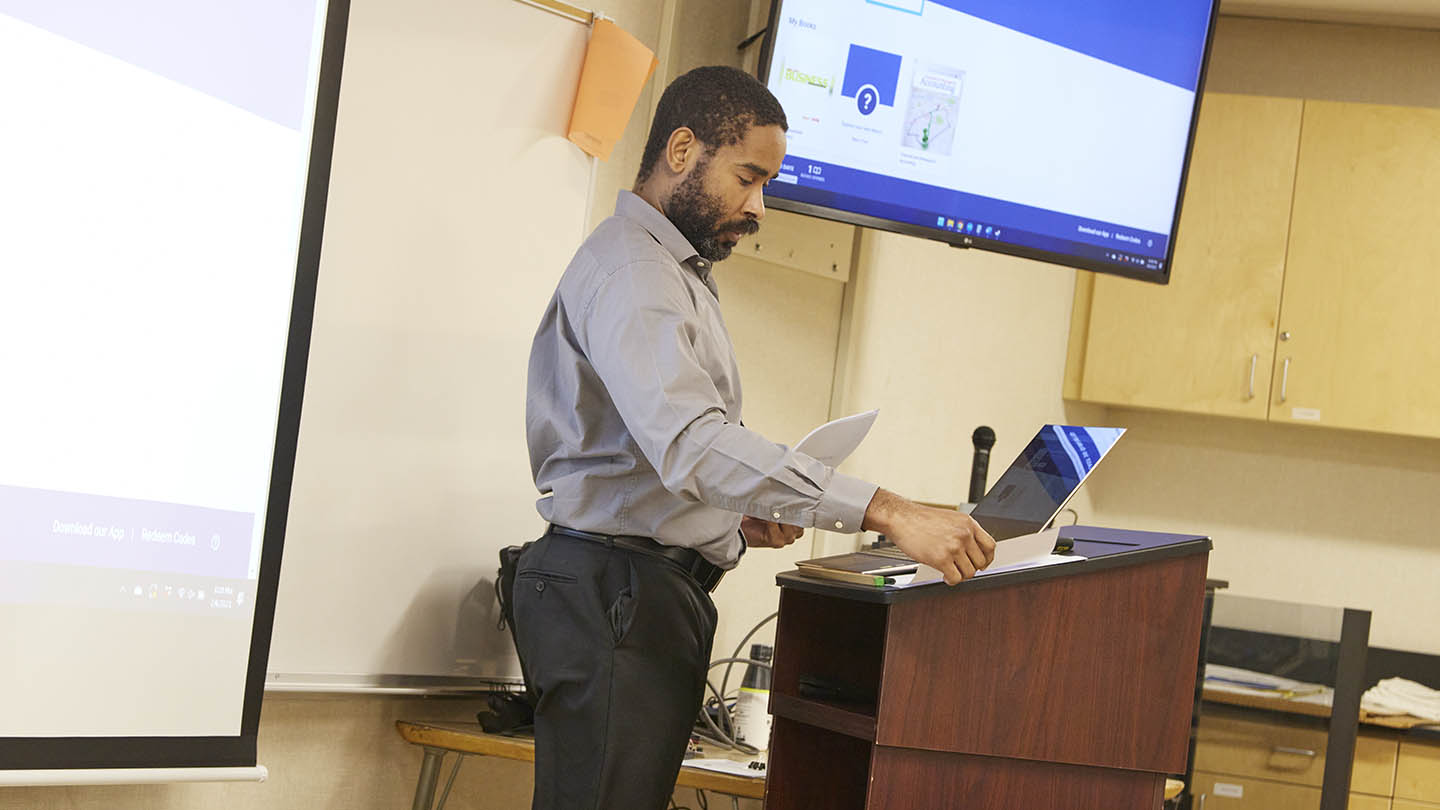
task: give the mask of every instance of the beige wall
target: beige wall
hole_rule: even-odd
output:
[[[393,726],[397,719],[473,720],[478,705],[471,700],[355,695],[306,696],[271,694],[264,701],[260,728],[259,761],[270,769],[270,780],[261,784],[209,784],[39,788],[0,788],[0,808],[22,810],[349,810],[409,808],[421,757],[418,749],[401,741]],[[771,274],[753,267],[738,268],[725,279],[727,311],[735,322],[748,324],[735,339],[748,379],[774,380],[773,354],[765,351],[763,333],[809,342],[833,359],[834,333],[839,311],[840,285],[785,270],[771,283]],[[695,54],[694,42],[712,42],[717,53],[731,34],[711,35],[707,28],[707,12],[742,30],[749,3],[708,3],[697,0],[596,0],[581,4],[607,14],[653,49],[669,42],[666,24],[682,8],[688,15],[681,36]],[[532,775],[529,764],[470,757],[459,774],[449,806],[459,808],[528,808]],[[612,212],[615,191],[629,187],[638,167],[645,132],[658,92],[646,92],[611,160],[597,165],[592,222]],[[773,426],[777,434],[808,430],[810,418],[823,419],[829,394],[829,366],[825,366],[822,395],[797,400],[798,405],[760,390],[748,396],[753,421]],[[725,584],[738,608],[728,608],[721,594],[722,629],[743,623],[731,644],[768,611],[751,597],[752,584],[739,577]],[[823,326],[812,335],[809,322],[784,316],[783,311],[805,301],[823,301],[828,297],[835,303],[820,310]],[[754,582],[771,579],[786,554],[777,553],[766,565],[755,565]]]
[[[1440,569],[1440,544],[1432,528],[1440,516],[1440,443],[1172,415],[1114,411],[1108,418],[1134,429],[1077,505],[1084,520],[1112,525],[1204,531],[1217,539],[1211,574],[1231,580],[1234,592],[1374,609],[1374,639],[1381,644],[1440,653],[1440,635],[1433,630],[1440,599],[1428,573]],[[834,396],[839,413],[877,406],[883,411],[874,433],[846,469],[924,500],[953,502],[965,495],[972,427],[990,423],[1000,435],[996,457],[1009,458],[1040,421],[1103,421],[1105,412],[1059,398],[1074,271],[887,234],[866,233],[856,262],[850,325]],[[476,707],[470,701],[384,697],[272,695],[265,700],[259,754],[273,775],[266,784],[0,789],[0,807],[54,810],[269,810],[409,807],[420,756],[394,734],[394,719],[469,719]],[[1440,105],[1440,33],[1223,18],[1215,48],[1210,87],[1226,91]],[[844,285],[736,257],[721,267],[722,301],[744,373],[747,423],[778,441],[790,442],[827,416]],[[651,46],[674,39],[672,73],[706,62],[730,61],[748,4],[697,0],[598,0],[592,4]],[[756,551],[720,588],[716,655],[728,654],[749,626],[775,608],[773,574],[810,549],[803,543],[785,552]],[[471,760],[463,768],[450,805],[458,808],[527,807],[531,775],[525,763]],[[656,93],[650,93],[610,162],[598,167],[594,220],[609,213],[615,191],[632,181]],[[852,543],[853,537],[829,535],[824,545]],[[664,31],[666,19],[685,23]]]
[[[1440,441],[1164,414],[1112,411],[1111,418],[1135,430],[1090,488],[1096,523],[1201,531],[1214,535],[1211,575],[1231,581],[1232,592],[1248,595],[1373,610],[1372,644],[1440,654],[1440,588],[1434,587],[1433,572],[1440,570],[1440,541],[1432,527],[1440,520]],[[1440,106],[1440,32],[1222,17],[1213,52],[1208,87],[1215,91],[1419,106]]]
[[[844,287],[841,283],[748,258],[738,253],[716,267],[722,307],[741,368],[744,390],[743,416],[746,424],[776,442],[791,444],[828,419],[834,363]],[[778,590],[774,584],[775,573],[793,568],[794,560],[812,556],[809,534],[785,550],[758,549],[746,555],[742,565],[728,575],[714,595],[719,615],[713,658],[728,657],[756,624],[778,609]],[[697,66],[716,64],[742,65],[734,46],[750,32],[751,0],[677,0],[666,81]],[[774,643],[774,622],[761,629],[749,642]],[[773,221],[762,224],[761,238],[777,227]],[[718,688],[723,670],[712,672]]]
[[[995,456],[1008,459],[1039,422],[1049,419],[1100,420],[1134,429],[1077,500],[1082,521],[1105,525],[1209,533],[1216,542],[1210,574],[1230,581],[1234,593],[1371,609],[1373,643],[1440,654],[1440,590],[1427,582],[1440,567],[1440,542],[1431,528],[1440,518],[1440,442],[1155,413],[1130,412],[1062,402],[1059,394],[1074,271],[987,254],[967,252],[892,234],[867,234],[857,281],[848,360],[842,378],[843,410],[881,407],[882,419],[847,469],[926,500],[952,502],[964,497],[971,428],[985,422],[1001,434]],[[1440,32],[1222,17],[1213,50],[1208,89],[1219,91],[1440,107]],[[831,538],[827,551],[853,541]]]
[[[37,788],[0,788],[0,807],[45,810],[312,810],[410,807],[420,760],[420,750],[401,741],[394,729],[396,719],[472,720],[478,705],[472,700],[346,695],[308,696],[273,694],[264,699],[258,755],[271,774],[267,783]],[[719,268],[722,301],[745,379],[745,422],[778,441],[790,443],[827,418],[843,284],[737,256]],[[598,0],[585,5],[605,13],[658,52],[662,63],[610,160],[597,165],[592,224],[611,214],[615,193],[633,183],[653,107],[669,78],[700,64],[739,63],[734,47],[748,28],[749,0]],[[715,596],[720,616],[714,656],[728,655],[752,626],[777,608],[774,573],[791,568],[796,557],[809,555],[808,539],[785,551],[757,551],[724,582]],[[527,808],[532,784],[529,764],[470,757],[460,772],[449,806],[459,808]],[[696,806],[693,791],[680,791],[676,797],[681,805]],[[754,639],[768,643],[773,637],[773,624]],[[746,800],[741,808],[754,810],[760,803]],[[729,807],[725,799],[712,795],[710,800]]]
[[[1440,588],[1435,587],[1435,572],[1440,569],[1440,544],[1434,528],[1440,515],[1434,496],[1440,489],[1440,441],[1169,414],[1111,410],[1109,419],[1132,429],[1090,487],[1093,511],[1086,520],[1129,528],[1203,532],[1214,538],[1210,575],[1229,581],[1232,593],[1309,603],[1363,608],[1373,611],[1371,638],[1376,645],[1440,654]]]
[[[877,408],[881,411],[870,436],[842,469],[912,498],[933,503],[956,504],[966,499],[973,451],[971,432],[981,424],[992,426],[998,437],[992,453],[997,460],[1013,458],[1041,424],[1065,420],[1061,391],[1074,271],[986,252],[960,250],[941,243],[868,230],[862,235],[844,353],[845,365],[837,379],[836,415]],[[833,553],[854,548],[856,537],[823,533],[823,551]]]

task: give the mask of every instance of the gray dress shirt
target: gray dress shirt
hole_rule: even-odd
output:
[[[732,568],[743,550],[737,531],[742,514],[791,525],[857,533],[876,486],[836,472],[813,458],[774,443],[741,425],[741,387],[734,351],[722,318],[711,267],[663,214],[634,193],[621,190],[614,215],[604,220],[581,246],[564,273],[537,330],[529,361],[526,426],[533,477],[542,496],[536,504],[542,517],[553,523],[590,532],[647,536],[669,545],[695,548],[714,564]]]

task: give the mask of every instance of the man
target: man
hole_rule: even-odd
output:
[[[668,87],[658,106],[634,190],[620,193],[615,214],[596,228],[566,270],[535,335],[528,373],[527,436],[541,514],[552,526],[521,558],[515,585],[515,630],[526,675],[537,696],[535,809],[610,808],[660,810],[668,801],[701,700],[716,618],[708,592],[749,546],[784,547],[811,525],[837,531],[880,530],[911,556],[939,568],[953,585],[992,560],[995,542],[965,514],[923,507],[765,439],[741,424],[741,387],[734,353],[721,316],[712,264],[726,258],[742,237],[755,233],[764,214],[762,188],[781,168],[787,124],[781,106],[762,84],[738,70],[710,66],[683,75]]]

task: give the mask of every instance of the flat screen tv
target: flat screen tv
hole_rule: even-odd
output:
[[[1159,283],[1168,283],[1181,201],[1218,0],[827,0],[773,0],[760,77],[780,100],[789,119],[788,153],[779,176],[766,189],[766,203],[780,209]]]

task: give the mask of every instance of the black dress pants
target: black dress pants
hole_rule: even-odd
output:
[[[662,810],[667,806],[702,699],[716,621],[713,601],[686,572],[662,557],[550,533],[528,548],[519,561],[514,591],[515,628],[519,653],[538,700],[535,715],[536,744],[534,810]]]

